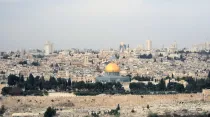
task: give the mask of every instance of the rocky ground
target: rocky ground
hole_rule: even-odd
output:
[[[116,96],[97,96],[75,97],[59,97],[55,96],[55,97],[51,96],[39,97],[32,96],[26,97],[1,97],[1,105],[5,105],[7,109],[6,113],[3,115],[6,117],[11,117],[12,114],[19,113],[29,113],[33,114],[38,117],[43,117],[43,113],[45,112],[46,108],[50,106],[57,108],[57,117],[85,117],[89,116],[90,117],[92,112],[96,113],[100,112],[99,116],[105,116],[109,117],[111,115],[103,113],[106,113],[112,109],[116,109],[117,105],[120,104],[120,117],[146,117],[150,113],[156,113],[159,115],[176,115],[185,116],[203,114],[209,113],[210,109],[210,102],[206,101],[202,101],[202,98],[200,94],[191,94],[193,95],[188,94],[184,95],[182,94],[180,95],[160,95],[156,96],[152,95],[151,96],[145,95],[147,96],[134,96],[130,95]]]

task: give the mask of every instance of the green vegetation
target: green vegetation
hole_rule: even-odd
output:
[[[0,116],[4,116],[2,115],[4,114],[6,110],[3,104],[0,109]]]
[[[152,59],[153,55],[152,57],[152,54],[147,55],[145,54],[141,55],[137,58],[146,59]]]
[[[103,84],[99,82],[93,83],[76,82],[75,82],[72,83],[72,88],[75,94],[78,95],[82,96],[87,95],[96,95],[104,93],[105,94],[124,94],[125,92],[124,88],[122,86],[119,82],[117,83],[112,82]]]
[[[115,58],[118,59],[120,58],[120,55],[119,54],[115,54]]]
[[[209,89],[210,87],[210,78],[204,79],[194,79],[191,77],[187,77],[179,78],[175,79],[179,81],[182,80],[183,80],[187,82],[188,84],[185,88],[182,84],[174,82],[170,82],[171,77],[170,79],[169,75],[166,79],[169,79],[169,82],[167,86],[166,85],[164,80],[162,78],[160,81],[157,85],[155,85],[150,82],[148,84],[140,83],[130,83],[129,88],[130,86],[131,92],[129,93],[134,94],[163,94],[180,93],[193,93],[202,92],[202,89],[206,89],[205,88]]]
[[[96,112],[98,113],[92,112],[91,111],[91,116],[94,117],[101,117],[99,116],[101,112]]]
[[[121,116],[120,115],[120,111],[119,113],[120,109],[120,108],[119,104],[118,104],[116,109],[113,109],[107,113],[110,115],[113,115],[117,117]]]
[[[33,55],[34,58],[44,58],[44,55],[39,55],[41,54],[37,55]]]
[[[194,93],[201,92],[203,88],[204,89],[206,88],[210,88],[210,78],[204,79],[194,79],[190,77],[177,78],[176,80],[178,81],[182,80],[186,81],[188,84],[185,88],[182,84],[175,82],[171,82],[172,77],[167,76],[169,77],[164,78],[169,80],[169,82],[166,87],[165,80],[161,79],[157,85],[153,84],[150,82],[147,84],[139,82],[137,83],[130,83],[129,88],[130,88],[130,92],[125,90],[121,84],[122,83],[116,82],[102,83],[98,82],[94,83],[86,83],[82,81],[80,82],[71,82],[71,79],[58,78],[50,77],[49,81],[47,81],[42,77],[36,76],[35,78],[31,73],[28,78],[25,80],[23,76],[19,76],[11,75],[8,76],[8,85],[10,86],[2,88],[2,95],[10,95],[14,96],[19,95],[32,95],[41,96],[48,95],[48,91],[53,90],[59,92],[72,92],[77,95],[80,96],[84,96],[89,95],[93,96],[101,94],[133,94],[137,95],[154,94],[166,94],[187,93]],[[134,79],[138,79],[140,80],[141,78],[148,79],[152,79],[148,77],[134,77]]]
[[[27,63],[26,59],[25,61],[21,61],[17,64],[22,64],[23,65],[27,64]]]
[[[138,81],[153,81],[153,78],[152,77],[142,76],[136,76],[131,79],[134,79]]]
[[[32,62],[31,65],[36,66],[40,66],[40,63],[38,62]]]
[[[56,110],[54,108],[48,107],[45,113],[44,112],[44,117],[52,117],[56,115]]]
[[[46,80],[42,77],[38,77],[40,76],[34,77],[31,73],[28,78],[25,81],[23,77],[24,76],[17,77],[19,76],[11,75],[8,78],[8,83],[9,87],[4,87],[2,90],[2,95],[10,95],[14,96],[19,95],[24,95],[24,96],[28,95],[32,95],[41,96],[48,95],[48,92],[46,91],[52,90],[62,92],[73,92],[77,95],[83,96],[88,95],[96,95],[104,93],[105,94],[122,94],[126,93],[124,89],[120,83],[109,83],[103,84],[99,82],[95,83],[86,83],[82,81],[80,82],[71,82],[71,78],[67,79],[50,77],[49,81],[44,81]]]
[[[148,117],[159,117],[157,113],[154,113],[150,111],[148,115]]]
[[[30,74],[28,78],[25,81],[23,77],[23,76],[18,77],[18,76],[13,75],[9,75],[8,78],[8,83],[9,87],[6,87],[2,88],[2,95],[10,95],[14,96],[19,95],[24,95],[24,96],[28,95],[32,95],[41,96],[48,95],[48,90],[62,91],[66,91],[71,90],[71,81],[69,78],[68,80],[60,78],[56,79],[53,77],[51,77],[49,81],[45,81],[43,77],[40,78],[39,76],[35,77],[31,74]]]
[[[107,110],[105,113],[105,110],[102,116],[101,113],[102,115],[101,111],[97,112],[92,111],[91,114],[91,117],[95,117],[105,116],[109,117],[107,116],[114,117],[120,117],[120,105],[118,104],[116,108],[117,109],[113,109],[107,112]],[[84,116],[86,117],[90,117],[90,116]]]

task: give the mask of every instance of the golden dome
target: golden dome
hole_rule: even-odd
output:
[[[120,69],[118,65],[114,63],[109,63],[105,68],[105,72],[120,72]]]

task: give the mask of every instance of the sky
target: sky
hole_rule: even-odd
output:
[[[153,48],[168,47],[175,41],[177,42],[179,48],[187,47],[191,47],[191,45],[203,43],[210,40],[210,0],[0,0],[0,50],[34,49],[43,49],[46,41],[51,41],[54,45],[55,49],[86,48],[99,49],[118,48],[121,41],[130,45],[131,48],[135,48],[139,45],[145,45],[147,39],[151,39]]]

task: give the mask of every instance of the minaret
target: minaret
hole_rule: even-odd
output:
[[[84,65],[86,65],[90,62],[89,61],[88,59],[89,59],[87,55],[85,55],[84,61]]]

